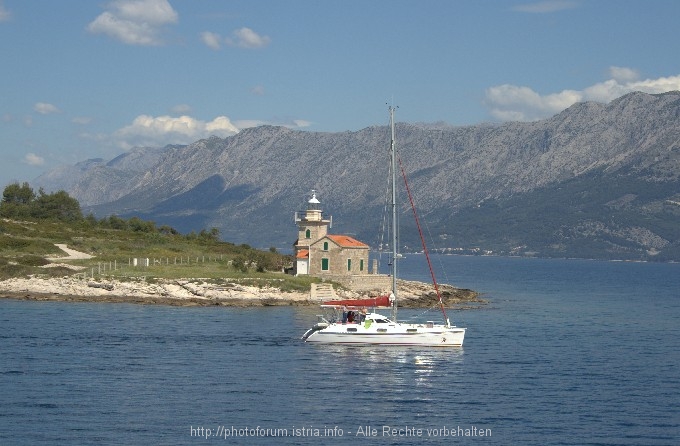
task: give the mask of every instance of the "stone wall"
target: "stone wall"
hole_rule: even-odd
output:
[[[316,249],[323,247],[322,243],[327,239],[324,239],[314,244],[310,250],[309,265],[309,274],[313,276],[324,277],[328,275],[338,276],[361,275],[368,275],[369,271],[369,252],[368,248],[343,248],[328,240],[328,250]],[[322,269],[322,259],[328,259],[328,265],[329,269],[326,271]],[[351,260],[351,270],[348,270],[348,259]],[[360,269],[363,260],[363,270]]]
[[[339,283],[353,291],[360,292],[375,291],[390,292],[392,287],[392,279],[390,275],[376,274],[363,274],[359,275],[320,275],[319,277]]]

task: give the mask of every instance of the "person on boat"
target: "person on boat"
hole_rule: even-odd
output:
[[[360,323],[362,323],[365,321],[367,313],[367,311],[366,307],[362,307],[361,310],[360,319]]]
[[[350,323],[354,323],[355,315],[353,311],[349,311],[347,315],[347,322]]]
[[[342,323],[345,324],[347,323],[348,317],[347,307],[343,305],[342,312]]]

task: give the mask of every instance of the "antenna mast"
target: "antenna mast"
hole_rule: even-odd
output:
[[[397,216],[397,195],[396,191],[397,185],[396,160],[397,159],[395,141],[395,127],[394,118],[395,106],[389,106],[391,139],[390,142],[390,164],[391,186],[391,202],[392,224],[392,287],[394,299],[392,303],[392,321],[397,322],[398,296],[397,285],[397,263],[399,255],[398,252],[398,242],[397,229],[398,225]]]

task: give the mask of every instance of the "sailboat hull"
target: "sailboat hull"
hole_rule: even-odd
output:
[[[377,326],[373,323],[366,328],[366,324],[342,324],[334,323],[320,330],[311,330],[302,338],[308,343],[336,344],[387,345],[406,345],[448,347],[462,347],[465,334],[465,328],[449,327],[443,325],[413,324],[393,324]]]

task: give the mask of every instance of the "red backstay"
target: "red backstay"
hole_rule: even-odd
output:
[[[416,224],[419,234],[424,252],[430,272],[433,284],[438,298],[440,309],[446,322],[447,326],[450,325],[443,303],[441,294],[435,276],[427,248],[414,202],[404,168],[400,158],[399,162],[405,186],[411,206]]]

